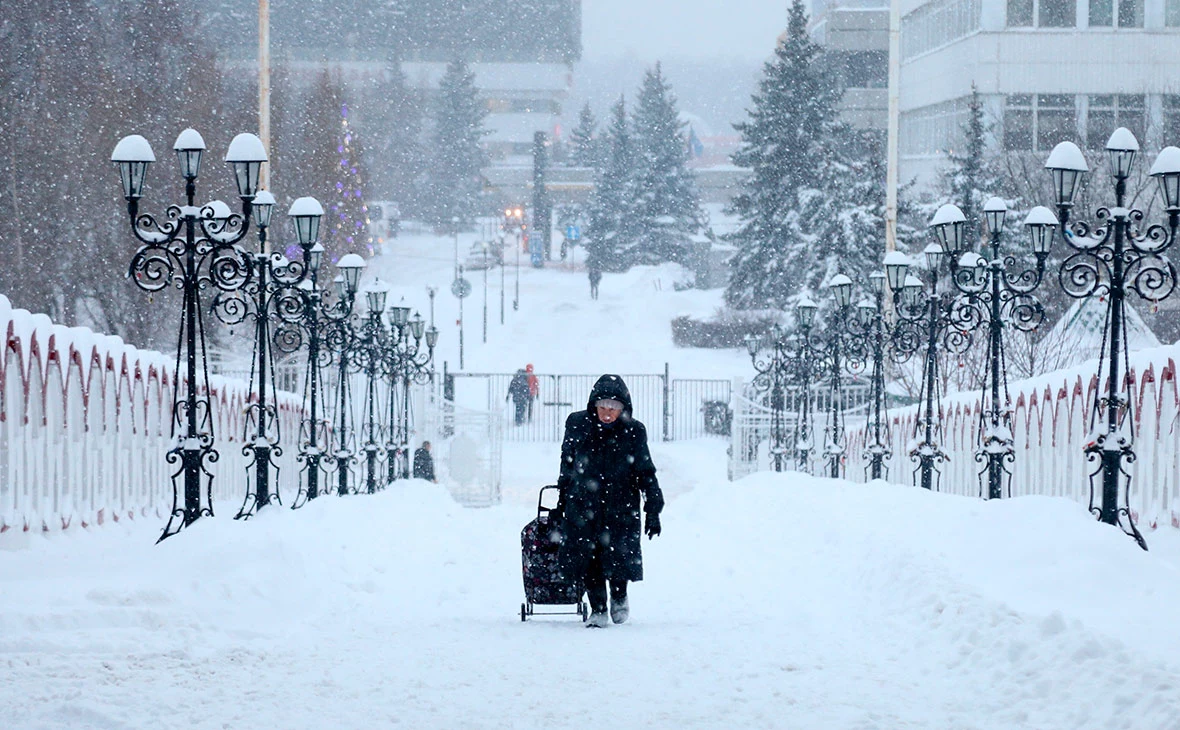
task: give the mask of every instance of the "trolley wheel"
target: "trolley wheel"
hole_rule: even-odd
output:
[[[527,618],[526,605],[522,602],[520,611],[521,621],[524,622],[528,619]]]

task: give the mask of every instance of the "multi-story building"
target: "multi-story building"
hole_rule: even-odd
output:
[[[882,136],[887,128],[888,34],[889,8],[888,0],[814,0],[809,28],[811,37],[824,48],[821,62],[834,73],[844,90],[840,105],[841,117],[855,128],[881,131]]]
[[[981,95],[993,147],[998,150],[1047,154],[1058,142],[1069,139],[1088,149],[1101,149],[1114,127],[1127,126],[1148,150],[1180,142],[1180,60],[1171,45],[1180,40],[1180,0],[901,0],[899,174],[901,181],[917,180],[919,187],[931,184],[944,165],[946,152],[960,145],[973,83]]]

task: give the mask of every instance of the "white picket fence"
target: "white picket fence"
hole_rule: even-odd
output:
[[[1088,505],[1090,498],[1089,474],[1097,467],[1082,453],[1090,432],[1090,411],[1095,398],[1105,393],[1107,385],[1098,382],[1093,361],[1069,369],[1011,384],[1015,454],[1011,491],[1013,496],[1034,494],[1067,497]],[[1139,527],[1180,526],[1180,430],[1177,423],[1180,407],[1176,362],[1180,360],[1180,347],[1174,345],[1131,353],[1130,382],[1134,412],[1136,461],[1124,465],[1131,475],[1129,505]],[[962,393],[943,398],[942,447],[951,460],[941,465],[940,491],[973,496],[981,494],[978,473],[982,465],[975,461],[980,400],[979,393]],[[891,482],[910,485],[916,463],[907,458],[908,445],[913,439],[917,406],[890,411],[892,453],[887,480]],[[865,427],[850,430],[846,471],[848,479],[866,480]]]
[[[89,330],[56,325],[46,316],[12,308],[8,299],[0,295],[0,330],[6,334],[0,364],[0,530],[55,530],[127,519],[165,519],[172,508],[171,472],[176,468],[164,460],[171,446],[170,425],[175,364],[173,357],[128,346],[118,337],[99,335]],[[213,498],[215,513],[234,515],[243,501],[247,486],[242,437],[249,387],[244,381],[211,376],[209,394],[219,460],[207,464],[214,477]],[[302,416],[301,399],[281,392],[277,398],[283,454],[280,458],[282,498],[286,504],[297,488],[296,441]]]

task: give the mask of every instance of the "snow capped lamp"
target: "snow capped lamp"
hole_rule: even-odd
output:
[[[895,292],[901,292],[906,283],[907,275],[910,263],[908,258],[904,253],[895,250],[887,253],[883,260],[883,264],[890,289]]]
[[[254,217],[259,228],[265,230],[270,226],[273,211],[276,201],[272,193],[266,190],[259,190],[251,202]]]
[[[203,154],[206,149],[205,143],[201,135],[195,130],[188,127],[179,134],[174,144],[174,150],[177,155],[181,170],[182,177],[186,180],[193,180],[198,177]]]
[[[111,159],[119,168],[124,198],[129,201],[136,200],[142,196],[142,191],[148,165],[156,160],[149,142],[140,135],[130,135],[121,139],[112,152]]]
[[[1008,208],[1004,200],[996,196],[992,196],[984,203],[983,210],[989,232],[994,236],[1002,232],[1008,210]]]
[[[887,278],[886,274],[883,272],[878,270],[869,274],[868,278],[870,287],[874,294],[882,295],[885,293]]]
[[[378,282],[377,284],[365,292],[369,313],[376,315],[380,315],[384,309],[386,300],[389,290]]]
[[[843,308],[849,306],[851,302],[852,292],[852,280],[847,276],[842,274],[838,274],[831,279],[828,287],[833,295],[838,307]]]
[[[976,293],[982,291],[988,282],[988,265],[984,257],[975,252],[967,251],[957,261],[958,269],[955,273],[956,283],[960,288],[970,293]]]
[[[391,307],[389,316],[391,324],[399,328],[404,327],[407,323],[409,319],[410,307],[398,307]]]
[[[943,247],[937,243],[931,243],[926,246],[923,252],[926,267],[936,278],[940,266],[946,258],[947,254]]]
[[[439,335],[439,331],[436,327],[432,326],[426,330],[425,336],[428,349],[432,351],[435,347],[437,343]]]
[[[366,266],[364,259],[357,254],[347,254],[341,258],[337,264],[338,269],[340,269],[344,278],[344,284],[345,288],[341,296],[344,298],[350,298],[357,290],[361,273]]]
[[[293,221],[298,242],[303,248],[318,246],[318,235],[321,220],[325,210],[315,197],[301,197],[292,202],[287,214]],[[261,191],[258,195],[263,195],[267,191]],[[324,248],[320,247],[321,255]]]
[[[309,269],[313,274],[318,272],[321,266],[323,255],[325,250],[322,244],[318,242],[309,249],[308,261]]]
[[[1057,217],[1047,208],[1043,206],[1037,206],[1031,209],[1024,222],[1025,227],[1028,232],[1032,249],[1035,255],[1040,259],[1047,257],[1052,244],[1054,231],[1059,224]]]
[[[258,191],[261,166],[268,158],[264,147],[261,141],[255,134],[243,133],[237,135],[231,142],[225,158],[226,162],[232,165],[240,197],[245,200],[252,199]]]
[[[903,302],[908,306],[916,306],[920,300],[923,289],[922,281],[916,276],[912,274],[907,274],[905,278],[905,283],[901,290]]]
[[[1173,217],[1180,212],[1180,148],[1173,146],[1167,146],[1159,153],[1150,171],[1150,175],[1157,180],[1168,213]]]
[[[411,334],[416,341],[421,340],[424,332],[424,321],[420,314],[416,314],[414,318],[409,323],[410,330]]]
[[[751,357],[755,357],[760,348],[761,342],[761,338],[749,332],[744,339],[745,344],[748,352]]]
[[[1139,145],[1134,135],[1126,127],[1118,127],[1111,135],[1105,147],[1108,154],[1111,175],[1117,180],[1125,180],[1129,175],[1132,164],[1139,149]]]
[[[1044,165],[1052,175],[1057,206],[1061,209],[1067,209],[1072,207],[1079,181],[1090,170],[1081,151],[1074,142],[1065,141],[1055,146]]]
[[[333,281],[337,294],[341,301],[344,301],[350,298],[350,294],[346,280],[342,273],[336,276]]]
[[[806,329],[812,326],[818,305],[808,297],[804,297],[796,306],[799,325]]]
[[[958,256],[965,248],[964,240],[966,219],[961,209],[952,204],[946,204],[941,206],[930,221],[929,226],[939,243],[939,251],[949,251],[952,256]],[[929,252],[931,247],[927,246],[927,260],[929,264]]]
[[[857,306],[859,316],[862,323],[866,325],[871,324],[877,313],[877,306],[872,300],[866,299],[862,299]]]

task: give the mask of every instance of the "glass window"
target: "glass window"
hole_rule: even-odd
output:
[[[1011,95],[1007,99],[1003,121],[1004,147],[1006,151],[1029,151],[1033,149],[1033,121],[1032,98],[1027,95]]]
[[[1163,145],[1180,145],[1180,95],[1165,95],[1163,99]]]
[[[1034,4],[1033,0],[1007,0],[1007,27],[1031,27],[1033,24],[1033,16]],[[1180,6],[1180,0],[1171,0],[1179,6]]]
[[[1036,121],[1038,150],[1051,150],[1061,141],[1073,139],[1076,135],[1076,115],[1073,97],[1067,95],[1039,95],[1037,100]]]
[[[1114,7],[1114,0],[1089,0],[1089,25],[1093,27],[1108,27],[1113,25]]]
[[[1145,124],[1145,97],[1141,95],[1095,95],[1089,97],[1086,126],[1086,142],[1089,149],[1103,149],[1111,134],[1117,127],[1126,127],[1140,140],[1144,140]],[[1165,105],[1165,128],[1167,123]]]
[[[1180,0],[1165,0],[1165,25],[1169,27],[1180,27]]]
[[[1039,0],[1038,27],[1057,27],[1064,28],[1076,26],[1076,0]]]
[[[1142,28],[1144,24],[1144,5],[1143,0],[1118,0],[1118,26],[1124,28]]]

